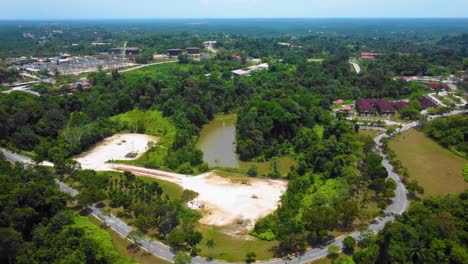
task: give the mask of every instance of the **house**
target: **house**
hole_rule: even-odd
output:
[[[397,110],[392,104],[385,99],[381,98],[383,99],[359,99],[356,103],[356,107],[358,111],[361,116],[372,116],[376,114],[377,112],[381,114],[381,115],[388,116],[394,115],[396,110]]]
[[[448,89],[448,85],[441,84],[437,82],[430,82],[426,83],[422,83],[424,84],[428,87],[434,90],[442,89],[442,88],[446,90]]]
[[[190,48],[186,48],[186,52],[191,55],[195,54],[199,54],[201,53],[201,49],[197,47],[188,47]]]
[[[139,55],[140,53],[140,49],[135,47],[128,47],[127,49],[126,47],[125,54],[128,55]]]
[[[375,103],[376,107],[378,108],[378,112],[382,115],[387,116],[394,115],[395,113],[395,108],[385,99],[377,99]]]
[[[341,114],[342,113],[347,116],[348,116],[353,113],[353,110],[351,106],[349,105],[344,105],[338,110]]]
[[[438,105],[430,99],[428,97],[424,96],[420,98],[420,102],[423,109],[425,110],[429,108],[434,108],[438,107]]]
[[[181,54],[182,54],[183,50],[181,49],[168,49],[167,52],[168,55],[171,56],[177,56]]]
[[[393,107],[397,111],[402,109],[408,105],[408,102],[402,101],[396,101],[394,102],[390,102],[390,103]]]
[[[380,53],[373,53],[367,52],[363,52],[362,51],[361,56],[362,59],[373,60],[377,59],[380,56],[384,54]]]
[[[376,111],[371,101],[373,100],[363,99],[359,99],[356,103],[356,108],[361,116],[374,116]]]

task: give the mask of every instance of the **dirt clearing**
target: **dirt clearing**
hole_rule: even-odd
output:
[[[226,226],[235,225],[239,231],[243,229],[251,230],[258,219],[267,215],[277,209],[280,200],[280,196],[286,191],[287,185],[287,181],[279,180],[252,178],[245,177],[245,180],[239,182],[237,178],[235,181],[216,175],[216,172],[210,172],[196,176],[191,176],[132,166],[119,164],[115,166],[115,170],[124,171],[131,171],[137,175],[151,177],[176,183],[184,188],[198,193],[198,196],[187,204],[190,208],[201,211],[203,215],[200,224],[219,226]]]
[[[108,170],[112,170],[112,164],[106,162],[113,160],[131,160],[139,158],[148,148],[149,144],[147,143],[157,143],[160,138],[142,134],[117,134],[110,137],[106,138],[91,149],[73,158],[81,164],[82,169],[90,169],[98,171]],[[135,155],[128,155],[131,153]]]
[[[137,175],[150,177],[175,183],[188,190],[194,191],[199,195],[186,204],[189,208],[201,211],[203,216],[199,223],[206,225],[235,227],[238,232],[252,229],[256,221],[277,209],[282,194],[286,191],[288,181],[245,177],[233,179],[219,176],[214,172],[210,172],[196,176],[192,176],[152,169],[122,164],[112,164],[107,162],[113,160],[123,160],[136,159],[148,149],[148,143],[158,141],[157,137],[140,134],[117,134],[104,140],[88,151],[75,158],[81,165],[83,169],[92,169],[98,171],[130,171]],[[127,157],[130,152],[138,153],[135,157]]]

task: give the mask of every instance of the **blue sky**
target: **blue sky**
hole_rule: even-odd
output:
[[[342,17],[447,17],[468,17],[468,0],[2,0],[2,6],[0,10],[0,19],[103,19],[136,18],[281,18],[319,18]]]

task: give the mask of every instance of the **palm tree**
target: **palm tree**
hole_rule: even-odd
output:
[[[216,243],[215,242],[213,239],[208,239],[206,243],[206,246],[211,249],[215,246]],[[212,258],[211,256],[210,258]]]
[[[420,243],[417,243],[419,244],[415,246],[410,249],[410,257],[411,257],[413,262],[416,263],[424,263],[425,257],[426,259],[426,254],[428,250]]]

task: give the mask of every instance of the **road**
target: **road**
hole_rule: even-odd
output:
[[[122,73],[139,69],[146,67],[152,66],[155,65],[163,64],[172,63],[178,62],[178,60],[174,60],[172,61],[157,62],[153,63],[145,64],[134,67],[131,68],[118,71],[120,73]]]
[[[356,62],[352,61],[350,61],[350,65],[351,63],[357,73],[358,74],[362,73],[361,72],[361,68],[360,65]]]
[[[382,163],[388,173],[388,177],[393,179],[397,184],[395,195],[390,205],[385,211],[385,216],[376,222],[368,226],[368,230],[371,230],[376,233],[383,229],[385,224],[394,220],[394,215],[400,215],[408,208],[409,202],[407,195],[407,191],[399,176],[395,173],[392,166],[382,151],[380,141],[385,137],[390,137],[386,133],[375,137],[374,140],[377,144],[376,151],[383,159]],[[328,246],[335,244],[341,248],[345,236],[341,236],[331,241],[322,247],[312,249],[301,255],[288,258],[277,259],[255,262],[262,264],[274,264],[291,263],[297,264],[308,263],[328,256]],[[89,207],[90,212],[100,220],[123,237],[127,237],[132,230],[126,223],[111,214],[105,214],[93,205]],[[141,248],[158,257],[172,262],[175,252],[170,248],[162,243],[145,238],[141,238],[138,242]],[[10,162],[20,162],[30,164],[35,164],[31,159],[4,149],[0,147],[0,150]],[[214,260],[209,260],[199,257],[193,257],[191,263],[198,264],[226,264],[226,262]],[[68,193],[74,197],[78,192],[57,179],[56,181],[61,191]],[[417,126],[419,122],[411,122],[413,123],[403,124],[401,128],[396,129],[392,136]],[[464,113],[468,113],[468,110],[460,110],[447,113],[443,115],[433,116],[430,118],[432,119]],[[360,232],[356,231],[348,234],[358,240],[360,239]]]
[[[34,95],[40,97],[40,93],[30,90],[29,86],[17,86],[19,87],[15,87],[9,90],[1,92],[7,94],[12,92],[14,91],[18,91]]]

